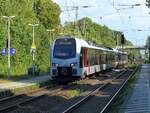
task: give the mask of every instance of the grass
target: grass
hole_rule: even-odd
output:
[[[30,75],[26,74],[20,75],[11,75],[11,79],[9,80],[13,81],[17,81],[20,80],[29,79],[33,77],[41,76],[45,74],[49,74],[45,72],[46,73],[40,73],[40,75]],[[7,81],[8,79],[7,75],[0,75],[0,81],[3,80],[3,81]]]
[[[15,66],[11,65],[11,69],[10,72],[11,76],[11,80],[15,80],[14,81],[16,80],[27,79],[31,77],[33,77],[28,75],[28,70],[29,66],[23,65],[25,66],[21,65]],[[8,73],[7,63],[3,64],[1,62],[0,67],[0,79],[2,79],[7,80],[8,78],[7,71]],[[44,70],[40,69],[40,74],[47,73],[49,73],[50,68],[47,69],[46,67],[46,70]],[[37,76],[39,75],[34,75]]]
[[[129,99],[131,95],[134,87],[135,83],[139,77],[140,73],[139,75],[139,72],[136,72],[134,76],[130,79],[126,86],[123,88],[115,102],[112,106],[112,108],[110,112],[108,113],[118,113],[121,106],[123,104],[128,97]]]
[[[23,79],[28,79],[32,77],[26,74],[23,75],[11,75],[10,78],[12,81],[22,80]],[[7,80],[8,78],[8,76],[6,75],[0,75],[0,79],[3,80]]]
[[[135,67],[141,65],[143,63],[139,63],[129,62],[128,61],[127,66],[133,68],[131,67]]]
[[[49,80],[39,83],[35,84],[31,84],[28,86],[17,88],[11,90],[12,93],[17,94],[23,92],[25,92],[31,90],[36,89],[40,87],[45,86],[48,84],[52,85],[53,84],[49,81],[51,80]],[[26,80],[32,78],[30,77],[35,77],[33,76],[23,75],[25,76],[18,76],[20,77],[16,76],[18,77],[15,76],[11,77],[11,80],[3,79],[5,78],[0,79],[0,84],[9,83],[16,81],[22,80]]]
[[[4,79],[0,79],[0,84],[7,83],[11,82],[9,81]]]
[[[71,98],[78,96],[85,91],[82,89],[75,89],[73,90],[68,90],[67,92]]]
[[[27,86],[16,88],[12,89],[11,91],[14,95],[17,94],[27,92],[31,90],[37,89],[41,87],[49,85],[47,86],[52,87],[53,87],[57,84],[54,84],[49,80],[45,81],[40,83],[27,85]]]
[[[34,84],[34,85],[22,87],[13,89],[12,92],[15,94],[17,94],[25,92],[36,89],[40,87],[40,84]]]

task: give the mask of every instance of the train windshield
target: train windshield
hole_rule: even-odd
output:
[[[54,54],[53,54],[55,58],[59,58],[63,59],[72,58],[76,56],[76,44],[74,39],[64,38],[66,39],[57,39],[54,46]]]

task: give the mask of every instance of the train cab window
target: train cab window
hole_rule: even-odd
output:
[[[54,51],[53,56],[56,58],[65,59],[70,58],[74,58],[76,55],[76,44],[75,39],[69,38],[64,38],[62,39],[57,39],[54,46]]]

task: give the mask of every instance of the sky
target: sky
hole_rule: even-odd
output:
[[[88,17],[92,19],[95,22],[99,23],[99,24],[108,26],[110,29],[119,31],[123,32],[126,38],[130,41],[136,46],[141,46],[145,45],[147,37],[150,35],[150,13],[149,15],[150,10],[145,6],[146,0],[52,0],[55,2],[60,5],[62,12],[60,18],[61,16],[61,20],[62,24],[67,21],[74,21],[75,19],[75,10],[72,10],[73,5],[74,6],[78,6],[79,7],[78,14],[78,19],[80,19],[84,17]],[[140,6],[136,6],[132,7],[131,6],[136,4],[140,4]],[[88,8],[84,8],[81,6],[89,6]]]

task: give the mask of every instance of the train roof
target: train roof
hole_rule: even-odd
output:
[[[62,38],[71,38],[75,39],[77,43],[81,45],[81,47],[92,48],[93,49],[97,49],[105,51],[113,52],[115,53],[128,54],[126,52],[122,52],[117,50],[118,49],[114,49],[109,47],[105,47],[97,46],[97,45],[87,41],[83,40],[83,39],[72,36],[68,35],[64,35],[66,36],[62,36],[56,39],[56,40]]]
[[[95,49],[97,49],[105,51],[115,52],[116,51],[112,51],[114,50],[109,48],[103,47],[102,47],[92,44],[94,43],[89,43],[86,41],[82,39],[76,38],[74,39],[78,42],[76,43],[80,43],[81,46],[84,47]]]

